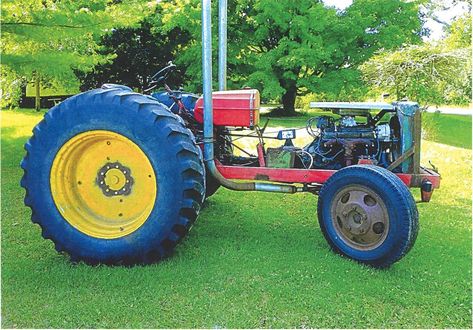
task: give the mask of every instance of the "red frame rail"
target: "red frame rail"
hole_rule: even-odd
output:
[[[338,170],[308,169],[288,169],[261,167],[230,166],[224,165],[217,161],[215,161],[217,169],[226,179],[247,180],[255,180],[275,182],[286,183],[312,183],[322,184],[326,182],[329,177]],[[440,184],[440,175],[432,170],[421,168],[420,173],[416,174],[394,173],[409,187],[421,187],[423,182],[428,181],[432,183],[432,189],[438,188]]]

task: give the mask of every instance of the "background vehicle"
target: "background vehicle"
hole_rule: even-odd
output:
[[[153,76],[153,85],[163,84],[166,91],[152,96],[135,93],[126,86],[107,84],[98,89],[73,96],[50,110],[34,130],[34,136],[26,143],[27,154],[22,163],[25,173],[21,183],[26,189],[25,203],[33,209],[32,219],[42,227],[44,237],[52,239],[58,251],[66,251],[73,259],[91,263],[123,264],[150,263],[168,255],[194,222],[205,199],[222,186],[233,190],[289,193],[310,192],[318,195],[318,218],[324,236],[335,251],[358,261],[378,267],[386,267],[403,257],[414,244],[418,230],[418,211],[408,187],[421,187],[422,201],[429,201],[434,188],[439,187],[440,175],[420,166],[421,113],[417,104],[411,102],[381,103],[313,103],[314,107],[330,110],[332,114],[311,118],[305,128],[314,140],[306,146],[295,146],[292,141],[296,136],[296,129],[281,130],[276,137],[265,135],[266,124],[260,126],[259,108],[260,102],[259,91],[252,89],[225,91],[226,43],[226,1],[220,1],[219,74],[219,92],[211,93],[211,55],[210,0],[203,0],[202,26],[204,97],[170,89],[164,82],[175,66],[171,63]],[[242,150],[234,140],[243,136],[256,138],[258,142],[255,151]],[[279,148],[265,148],[267,138],[282,140]],[[246,128],[252,132],[244,134]]]

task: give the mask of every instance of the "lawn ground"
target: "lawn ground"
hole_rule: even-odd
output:
[[[419,205],[421,229],[413,250],[402,260],[386,271],[375,270],[337,256],[329,250],[316,221],[316,197],[309,195],[289,195],[262,193],[240,193],[222,189],[207,201],[207,205],[189,235],[177,248],[173,257],[156,265],[132,268],[77,265],[71,264],[66,256],[55,253],[52,242],[42,239],[39,227],[30,222],[30,209],[23,206],[24,191],[18,186],[22,172],[19,165],[24,153],[23,144],[42,115],[28,110],[16,111],[2,111],[2,211],[2,285],[1,326],[7,328],[100,328],[193,327],[216,328],[314,327],[363,328],[471,328],[471,117],[440,116],[431,139],[438,142],[423,141],[423,163],[430,159],[441,170],[442,188],[435,192],[431,203]],[[293,120],[272,120],[274,126],[304,126],[304,117]]]

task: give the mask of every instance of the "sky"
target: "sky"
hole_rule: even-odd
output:
[[[437,15],[442,21],[451,22],[453,18],[458,16],[464,13],[466,9],[463,5],[459,4],[449,10],[445,11],[441,11],[437,12]],[[444,34],[443,28],[442,24],[438,23],[431,19],[428,19],[425,26],[431,30],[430,36],[425,38],[427,40],[438,40],[442,38]],[[327,6],[333,6],[339,9],[344,9],[350,5],[354,0],[323,0]],[[451,0],[445,0],[447,3]]]

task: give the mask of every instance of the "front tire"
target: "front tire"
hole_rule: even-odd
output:
[[[328,179],[320,191],[318,203],[318,218],[322,233],[334,251],[344,256],[369,265],[380,268],[388,267],[403,257],[413,247],[418,231],[418,211],[414,200],[409,190],[397,176],[383,168],[375,166],[362,166],[358,165],[347,167],[338,171]]]
[[[187,233],[199,213],[205,193],[204,167],[200,150],[195,143],[192,133],[182,125],[181,121],[164,106],[152,98],[118,88],[98,89],[71,97],[49,111],[33,131],[33,135],[25,146],[27,153],[21,165],[25,172],[20,184],[26,189],[25,204],[32,209],[32,221],[41,226],[43,237],[53,241],[57,250],[67,252],[73,261],[83,261],[89,264],[145,264],[154,262],[170,254],[175,246]]]

